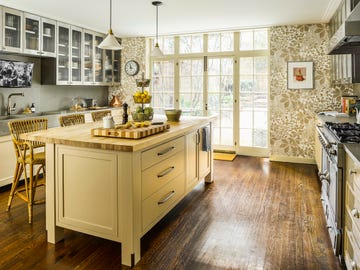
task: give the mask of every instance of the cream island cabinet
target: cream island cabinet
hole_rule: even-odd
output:
[[[360,148],[357,144],[356,146],[352,145],[351,148],[345,148],[346,152],[346,172],[345,199],[344,214],[345,218],[344,239],[344,257],[347,269],[358,269],[360,266],[360,164],[359,159],[354,155],[359,155],[360,151]]]
[[[101,137],[91,137],[91,128],[99,127],[101,123],[90,123],[62,128],[54,128],[44,131],[26,134],[26,139],[46,142],[46,171],[47,175],[46,198],[46,227],[49,242],[55,243],[63,239],[63,228],[74,230],[122,243],[122,264],[132,266],[140,260],[140,239],[148,231],[186,195],[196,184],[201,178],[208,182],[213,182],[213,176],[212,151],[203,151],[201,142],[203,134],[202,129],[208,127],[208,139],[211,139],[212,118],[204,117],[188,118],[184,117],[179,123],[170,123],[170,130],[138,140]]]

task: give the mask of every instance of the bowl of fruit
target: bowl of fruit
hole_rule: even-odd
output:
[[[145,107],[144,109],[140,106],[138,106],[136,110],[137,111],[132,112],[132,117],[134,121],[145,121],[152,120],[153,118],[153,108],[151,107]]]
[[[133,96],[134,102],[137,103],[150,103],[151,101],[151,95],[147,92],[149,91],[143,91],[145,92],[139,91],[137,91]]]

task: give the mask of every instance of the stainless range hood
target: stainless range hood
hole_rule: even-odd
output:
[[[331,38],[329,44],[330,49],[329,54],[360,54],[360,3],[358,3],[345,21]]]

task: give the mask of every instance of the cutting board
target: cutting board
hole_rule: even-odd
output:
[[[170,128],[170,124],[163,124],[159,125],[151,125],[147,127],[135,128],[124,129],[116,128],[109,128],[111,129],[103,128],[95,128],[91,130],[91,135],[94,136],[112,137],[119,138],[140,139],[148,136],[162,132]]]

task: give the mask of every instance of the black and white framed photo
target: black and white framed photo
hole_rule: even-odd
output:
[[[290,61],[288,62],[287,71],[287,80],[288,86],[287,84],[288,89],[313,89],[314,87],[314,77],[313,62],[309,61],[310,62],[304,62]]]
[[[34,63],[16,61],[0,60],[0,87],[19,87],[17,88],[31,87],[32,83],[32,76]]]

